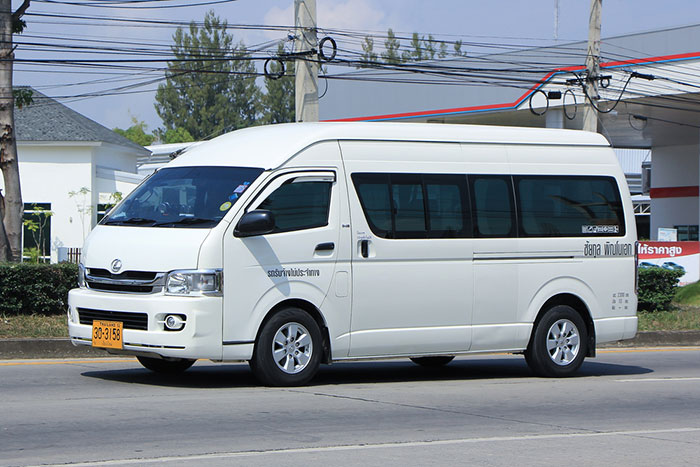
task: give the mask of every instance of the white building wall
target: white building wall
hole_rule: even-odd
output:
[[[671,228],[677,225],[697,225],[699,221],[699,213],[700,207],[697,196],[671,197],[653,197],[654,189],[665,188],[698,187],[700,170],[698,161],[700,154],[700,148],[696,145],[653,147],[652,152],[652,167],[651,186],[652,190],[651,205],[651,238],[655,241],[658,237],[658,228],[663,227]]]
[[[23,203],[51,203],[51,210],[55,213],[51,218],[51,260],[57,261],[57,247],[81,247],[85,237],[91,228],[90,194],[86,203],[81,195],[71,197],[68,193],[79,191],[84,187],[92,191],[92,156],[95,143],[78,144],[70,143],[63,145],[59,143],[44,144],[38,143],[28,144],[18,143],[18,152],[21,188]]]
[[[85,238],[96,223],[97,205],[100,201],[100,193],[104,199],[117,190],[125,196],[139,183],[142,177],[136,174],[136,162],[137,156],[117,146],[107,145],[97,142],[82,143],[72,142],[18,142],[18,156],[23,203],[51,203],[51,209],[54,214],[51,218],[51,261],[56,262],[58,258],[57,251],[59,247],[82,247]],[[79,193],[82,188],[89,190],[85,195]],[[0,188],[4,190],[4,184],[0,176]],[[78,193],[74,196],[70,196],[70,192]]]

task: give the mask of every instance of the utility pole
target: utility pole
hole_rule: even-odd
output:
[[[319,120],[318,87],[318,56],[317,45],[316,0],[295,0],[295,23],[296,29],[295,52],[297,56],[295,67],[295,110],[297,122],[314,122]]]
[[[592,103],[597,104],[599,98],[598,87],[598,80],[600,73],[600,50],[601,20],[602,0],[591,0],[589,24],[588,49],[586,59],[586,65],[587,73],[585,85],[585,90],[590,100],[585,107],[584,112],[584,117],[583,130],[593,132],[597,132],[597,112]]]

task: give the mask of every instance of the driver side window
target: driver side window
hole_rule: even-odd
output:
[[[286,182],[269,195],[257,208],[271,211],[275,219],[275,228],[273,233],[286,232],[320,227],[328,225],[328,221],[332,183],[328,181],[301,181],[293,179]]]

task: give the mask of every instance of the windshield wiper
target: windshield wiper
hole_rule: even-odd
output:
[[[156,227],[160,227],[170,225],[193,225],[198,224],[211,223],[215,224],[218,220],[206,218],[190,217],[184,217],[176,221],[159,222],[153,225]]]
[[[117,219],[107,220],[103,225],[133,225],[152,224],[156,224],[156,221],[152,219],[136,217],[125,219]]]

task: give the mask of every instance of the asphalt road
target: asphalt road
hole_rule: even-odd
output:
[[[438,370],[423,369],[403,360],[366,363],[343,363],[323,368],[312,386],[297,388],[265,388],[257,386],[246,365],[225,365],[200,362],[179,378],[166,378],[152,374],[130,359],[0,361],[0,465],[76,464],[81,465],[293,465],[356,465],[360,466],[453,465],[699,465],[700,455],[700,348],[688,349],[608,350],[585,362],[579,377],[560,379],[533,378],[521,357],[502,355],[461,358]]]

